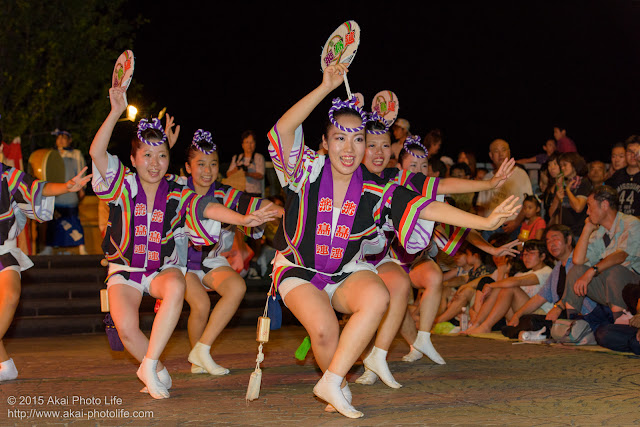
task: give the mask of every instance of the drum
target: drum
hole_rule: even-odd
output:
[[[30,155],[28,163],[28,173],[37,178],[38,179],[50,182],[61,183],[66,182],[65,177],[65,167],[64,162],[57,149],[51,148],[43,148],[35,151]]]

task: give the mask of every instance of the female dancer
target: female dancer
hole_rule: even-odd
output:
[[[386,359],[388,350],[406,316],[402,331],[404,337],[411,346],[411,352],[402,358],[406,361],[416,361],[425,354],[438,364],[445,363],[430,341],[430,332],[437,310],[442,289],[442,270],[429,256],[418,257],[414,254],[408,254],[396,240],[392,240],[387,251],[369,259],[374,265],[390,293],[390,306],[380,325],[373,348],[364,360],[365,372],[356,382],[362,384],[373,384],[379,376],[386,385],[393,388],[402,387],[391,375]],[[418,139],[409,138],[399,156],[398,165],[403,169],[386,168],[391,156],[389,127],[386,122],[372,121],[367,124],[366,147],[363,163],[369,171],[420,193],[424,196],[444,201],[442,194],[449,194],[484,190],[501,186],[509,178],[514,166],[513,160],[505,162],[492,181],[474,181],[452,178],[434,178],[425,176],[428,166],[426,148],[420,144]],[[437,246],[449,254],[453,254],[470,231],[465,228],[448,226],[441,224],[434,238]],[[411,285],[424,289],[420,307],[421,328],[418,332],[406,309]],[[474,233],[470,240],[481,247],[495,249],[481,238],[479,233]],[[429,233],[433,232],[434,224],[430,224]]]
[[[342,83],[347,69],[342,63],[325,69],[321,84],[287,111],[269,133],[271,157],[287,195],[284,220],[277,241],[273,278],[285,303],[309,333],[315,357],[324,374],[314,388],[314,393],[348,418],[357,418],[364,415],[353,407],[344,377],[369,342],[388,307],[389,298],[388,291],[372,266],[364,261],[364,256],[379,253],[386,244],[385,231],[395,231],[402,245],[413,252],[427,247],[429,236],[420,233],[419,220],[433,221],[446,218],[454,224],[466,224],[478,229],[493,229],[503,222],[506,216],[518,210],[514,198],[508,199],[487,218],[478,217],[426,198],[403,187],[382,180],[360,166],[365,150],[365,114],[352,103],[335,102],[329,113],[330,123],[326,128],[322,139],[329,156],[319,156],[304,145],[301,124],[324,98]],[[340,335],[335,311],[352,314]]]
[[[245,216],[229,209],[209,198],[198,195],[165,176],[169,163],[169,148],[166,135],[157,119],[150,123],[145,120],[140,122],[136,139],[132,142],[131,162],[137,173],[132,172],[122,164],[118,158],[108,153],[107,148],[114,127],[126,107],[125,91],[121,88],[111,88],[110,93],[111,111],[93,140],[90,151],[94,166],[93,186],[96,194],[110,205],[109,224],[103,246],[109,265],[109,273],[107,283],[112,317],[125,347],[141,364],[137,374],[153,398],[168,398],[172,380],[158,360],[176,325],[181,312],[184,297],[187,250],[187,239],[198,245],[215,244],[220,232],[220,222],[249,226],[258,225],[272,218],[275,212],[263,210]],[[150,340],[140,331],[138,309],[144,292],[163,300],[153,323]]]
[[[246,292],[245,280],[232,268],[222,253],[231,250],[236,230],[235,225],[223,224],[218,243],[212,246],[189,246],[186,279],[185,299],[190,307],[188,323],[188,334],[192,349],[187,359],[192,363],[191,373],[208,373],[212,375],[225,375],[230,371],[216,364],[209,353],[213,343],[234,315]],[[190,177],[183,182],[190,189],[203,196],[213,196],[221,204],[240,213],[247,214],[270,202],[250,196],[229,186],[216,181],[219,170],[219,160],[215,145],[212,141],[210,132],[199,129],[195,134],[187,152],[185,167]],[[257,239],[263,235],[263,227],[249,228],[240,227],[250,237]],[[208,290],[215,290],[221,297],[209,316],[211,303],[207,294]]]
[[[47,221],[52,219],[54,207],[54,196],[80,191],[91,178],[91,174],[82,178],[87,168],[83,168],[79,174],[66,183],[49,183],[38,180],[18,169],[0,163],[0,174],[1,178],[0,187],[1,194],[0,205],[0,358],[0,381],[12,380],[18,377],[18,372],[13,360],[7,353],[2,340],[11,323],[18,304],[21,290],[21,272],[31,267],[34,263],[17,247],[17,238],[24,227],[28,218],[41,222]]]

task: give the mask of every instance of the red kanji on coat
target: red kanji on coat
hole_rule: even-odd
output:
[[[141,203],[136,203],[135,208],[134,215],[137,216],[145,216],[146,214],[146,205]]]
[[[147,234],[147,226],[145,225],[138,225],[136,226],[135,227],[135,236],[146,236]]]
[[[316,254],[321,255],[329,255],[329,247],[326,245],[316,245]]]
[[[342,258],[344,253],[344,249],[342,248],[332,248],[331,250],[331,254],[330,258],[335,259],[340,259]]]
[[[349,238],[350,234],[350,228],[344,225],[341,225],[336,228],[335,237],[340,238],[346,240]]]
[[[342,207],[341,213],[346,215],[351,216],[355,215],[356,209],[357,207],[355,203],[349,200],[345,201]]]
[[[318,207],[318,211],[321,212],[331,212],[333,208],[332,203],[332,199],[325,197],[324,197],[320,199]]]
[[[329,223],[324,222],[322,223],[317,225],[317,229],[316,234],[319,235],[330,236],[331,231],[331,227]]]

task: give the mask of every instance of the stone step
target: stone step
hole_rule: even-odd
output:
[[[79,266],[77,267],[53,268],[32,268],[22,272],[22,283],[24,284],[45,282],[50,283],[92,282],[104,282],[107,275],[107,268],[99,267],[101,268],[93,267]]]
[[[82,267],[98,267],[103,268],[100,263],[104,256],[100,255],[35,255],[30,257],[34,264],[33,268],[42,269],[60,269]]]
[[[77,314],[61,316],[57,315],[53,316],[49,315],[29,316],[16,317],[6,334],[6,338],[19,337],[54,336],[89,333],[103,332],[105,313],[98,312],[91,314]],[[263,315],[263,307],[245,307],[241,306],[230,321],[228,327],[241,326],[255,326],[259,317]],[[143,312],[140,316],[140,328],[146,332],[150,332],[155,315],[151,307],[151,312]],[[299,323],[287,308],[282,305],[283,325],[299,325]],[[181,315],[176,329],[186,330],[189,312],[185,309]]]

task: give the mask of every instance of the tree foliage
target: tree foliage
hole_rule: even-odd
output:
[[[56,128],[64,128],[73,132],[75,145],[86,153],[93,136],[107,113],[109,106],[107,94],[115,61],[124,50],[132,48],[134,31],[143,23],[140,18],[126,15],[125,0],[67,0],[47,2],[20,0],[3,0],[0,4],[0,16],[3,26],[0,32],[0,125],[7,141],[16,136],[22,136],[23,149],[53,146],[53,141],[50,132]]]

